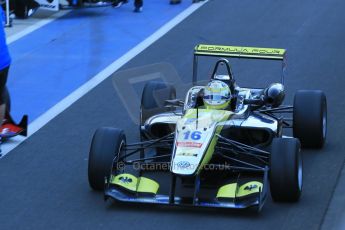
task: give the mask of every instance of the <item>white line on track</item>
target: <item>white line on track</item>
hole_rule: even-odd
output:
[[[16,137],[1,146],[2,150],[2,157],[3,157],[19,145],[25,140],[36,132],[54,118],[91,90],[136,56],[139,54],[156,41],[167,33],[177,25],[202,6],[208,2],[208,0],[195,4],[193,4],[159,29],[154,33],[129,51],[121,57],[115,61],[91,79],[51,108],[46,112],[31,123],[28,128],[29,132],[27,138],[21,137]]]
[[[7,40],[7,44],[10,44],[21,38],[38,29],[55,20],[65,15],[71,11],[69,10],[62,10],[64,11],[60,11],[50,16],[50,18],[45,19],[41,19],[36,23],[17,33],[8,37]]]

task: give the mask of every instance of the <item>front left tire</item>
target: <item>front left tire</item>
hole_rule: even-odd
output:
[[[302,157],[300,151],[300,143],[298,139],[294,138],[274,138],[272,142],[271,150],[270,169],[270,187],[271,195],[274,201],[279,202],[297,202],[299,199],[302,191],[303,179]]]

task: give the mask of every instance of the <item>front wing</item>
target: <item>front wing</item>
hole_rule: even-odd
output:
[[[263,176],[261,186],[255,187],[251,185],[241,185],[234,183],[222,186],[218,191],[217,196],[213,198],[200,198],[200,181],[195,183],[194,188],[194,193],[189,196],[185,196],[183,197],[175,195],[175,191],[176,175],[172,174],[169,194],[159,194],[157,183],[147,178],[141,179],[141,180],[145,179],[145,185],[142,185],[139,178],[132,178],[130,174],[121,174],[117,176],[117,182],[112,179],[106,180],[104,194],[105,200],[112,199],[119,202],[138,203],[143,203],[161,205],[179,206],[223,208],[240,209],[253,208],[260,211],[267,197],[267,189],[268,181],[267,177],[268,173],[268,169],[266,169]],[[134,181],[138,180],[138,183],[133,186],[128,184]],[[244,191],[249,187],[250,190],[254,189],[252,192]],[[248,193],[243,195],[243,191]],[[242,195],[236,196],[237,195],[242,193]],[[232,192],[230,188],[234,189]]]

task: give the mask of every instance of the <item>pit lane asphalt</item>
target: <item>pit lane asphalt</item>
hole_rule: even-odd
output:
[[[113,126],[125,129],[128,139],[135,140],[137,136],[137,128],[130,119],[112,86],[111,79],[106,80],[35,134],[0,161],[0,229],[157,229],[197,228],[206,229],[318,229],[322,222],[332,196],[339,173],[344,163],[345,144],[342,137],[345,128],[344,115],[344,77],[345,67],[343,58],[345,34],[345,16],[342,11],[345,5],[342,0],[273,1],[265,0],[258,2],[248,0],[238,1],[229,1],[215,0],[208,3],[181,24],[126,65],[123,69],[165,61],[174,65],[180,75],[187,79],[191,74],[192,49],[196,43],[206,43],[288,48],[288,53],[287,102],[291,102],[293,93],[298,89],[322,89],[327,95],[328,100],[329,124],[327,144],[323,150],[303,150],[304,166],[304,190],[300,202],[296,204],[283,204],[273,203],[270,198],[259,215],[245,212],[231,212],[215,210],[207,210],[125,205],[104,204],[102,194],[91,191],[87,181],[87,160],[90,141],[94,130],[101,126]],[[260,83],[260,71],[252,75],[247,85]],[[241,70],[236,75],[240,78]]]

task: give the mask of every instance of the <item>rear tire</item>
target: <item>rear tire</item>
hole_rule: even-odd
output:
[[[141,123],[143,123],[149,118],[154,115],[168,111],[166,107],[165,109],[165,101],[167,100],[176,99],[176,89],[171,85],[160,82],[159,82],[154,81],[146,83],[146,84],[143,90],[141,102]]]
[[[300,143],[298,139],[294,138],[274,138],[272,142],[271,155],[270,182],[271,195],[274,201],[279,202],[296,202],[299,200],[302,190],[303,179],[302,178],[302,159],[300,151]]]
[[[146,139],[141,130],[141,126],[143,125],[146,120],[155,115],[169,111],[165,106],[165,101],[168,100],[176,99],[176,89],[172,85],[163,83],[163,82],[152,81],[145,84],[143,91],[141,100],[140,115],[140,134],[141,140]]]
[[[104,188],[105,177],[109,176],[113,165],[114,158],[119,156],[122,148],[123,148],[126,142],[126,138],[124,132],[119,129],[107,127],[103,127],[97,129],[93,137],[91,145],[89,154],[88,171],[88,178],[91,189],[102,191]]]
[[[293,127],[293,136],[299,139],[303,148],[322,148],[324,144],[326,139],[327,129],[327,105],[326,98],[325,94],[321,91],[317,90],[301,90],[296,93],[294,99]]]

